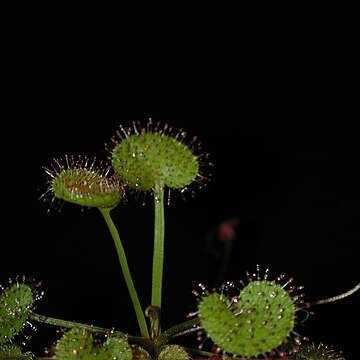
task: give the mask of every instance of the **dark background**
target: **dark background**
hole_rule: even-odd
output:
[[[166,211],[166,249],[163,308],[163,329],[183,321],[196,302],[191,292],[201,282],[212,288],[221,265],[213,252],[222,253],[216,230],[223,221],[235,218],[238,223],[226,279],[235,280],[242,279],[259,264],[262,270],[269,268],[272,277],[282,274],[295,277],[294,283],[305,286],[306,300],[311,301],[339,294],[355,286],[359,280],[359,156],[358,107],[360,74],[354,23],[348,10],[340,27],[324,8],[303,8],[289,12],[281,27],[275,18],[262,28],[240,25],[233,19],[175,21],[169,17],[161,23],[147,21],[127,22],[127,26],[109,22],[102,27],[89,20],[65,22],[50,17],[42,22],[29,21],[10,44],[9,63],[4,72],[6,78],[4,103],[11,109],[2,124],[3,166],[2,247],[0,252],[1,284],[18,275],[32,276],[43,284],[44,298],[38,302],[37,311],[42,314],[137,333],[137,327],[112,240],[97,209],[83,211],[74,205],[66,204],[60,213],[54,210],[47,213],[48,206],[37,199],[46,189],[46,177],[42,167],[51,165],[52,158],[68,154],[107,157],[104,145],[121,125],[130,126],[134,120],[146,124],[148,118],[172,125],[175,129],[186,128],[190,137],[197,135],[202,141],[204,152],[210,152],[214,167],[206,170],[213,178],[207,187],[185,201],[175,192]],[[127,253],[134,280],[143,305],[149,305],[152,253],[152,203],[149,197],[144,207],[134,196],[113,212]],[[312,309],[315,313],[297,330],[300,334],[342,350],[347,359],[354,359],[357,352],[357,334],[359,293],[349,298]],[[40,326],[27,345],[31,348],[45,345],[40,336],[47,336],[49,343],[58,336],[53,328]]]

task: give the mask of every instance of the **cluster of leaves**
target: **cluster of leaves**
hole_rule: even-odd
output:
[[[248,282],[241,286],[230,283],[209,291],[202,284],[194,293],[197,297],[197,309],[188,320],[161,333],[160,321],[162,272],[164,245],[164,188],[185,191],[193,182],[202,187],[207,180],[200,168],[206,163],[207,155],[197,154],[200,146],[195,137],[185,142],[186,133],[182,130],[175,134],[166,124],[163,128],[153,127],[150,121],[145,128],[135,124],[130,128],[122,128],[112,140],[110,152],[111,165],[99,165],[85,157],[66,156],[45,169],[50,178],[48,190],[41,198],[57,199],[85,207],[99,209],[109,228],[114,241],[126,283],[128,287],[140,328],[141,336],[137,337],[127,334],[80,324],[42,317],[34,312],[34,303],[40,296],[29,284],[17,281],[2,289],[0,300],[0,360],[29,360],[33,358],[32,354],[23,352],[16,344],[26,325],[31,325],[30,321],[42,321],[49,324],[63,326],[67,329],[55,345],[55,359],[60,360],[133,360],[191,360],[195,355],[211,359],[248,358],[273,358],[287,355],[292,360],[343,360],[342,356],[328,347],[307,342],[296,333],[297,311],[310,305],[303,300],[303,294],[295,294],[303,288],[292,286],[292,278],[283,283],[283,275],[269,281],[267,273],[260,275],[258,266],[256,273],[248,277]],[[124,249],[116,228],[109,214],[121,202],[125,187],[135,191],[149,192],[154,196],[155,220],[153,272],[151,312],[147,313],[150,323],[148,327],[127,263]],[[195,331],[202,332],[205,339],[210,339],[213,345],[212,351],[190,349],[171,343],[178,336]]]
[[[273,282],[266,279],[261,280],[257,276],[242,289],[239,296],[228,296],[234,289],[233,283],[222,286],[217,292],[209,292],[201,285],[202,292],[197,294],[199,300],[197,316],[201,319],[201,326],[209,337],[222,349],[223,354],[210,359],[230,359],[227,354],[244,354],[248,357],[255,357],[260,354],[264,354],[273,349],[281,349],[288,352],[291,360],[345,360],[341,355],[328,346],[306,342],[300,347],[290,347],[288,339],[294,327],[295,313],[300,307],[301,302],[294,301],[295,296],[290,296],[290,291],[285,289],[288,283],[283,285],[279,284],[280,277]],[[146,350],[126,334],[121,334],[110,331],[104,334],[98,334],[82,327],[74,325],[70,330],[65,331],[55,345],[55,358],[59,360],[69,360],[73,359],[86,360],[151,360],[152,358]],[[32,317],[35,301],[40,298],[31,286],[23,282],[16,282],[2,289],[0,300],[0,360],[30,360],[35,359],[31,353],[23,353],[20,347],[16,344],[29,321]],[[164,344],[157,351],[157,360],[187,360],[191,359],[189,352],[181,346],[173,344]]]
[[[0,305],[0,359],[19,359],[28,360],[32,359],[32,355],[28,353],[23,354],[21,348],[16,344],[12,342],[17,336],[24,337],[23,331],[28,322],[29,313],[34,304],[34,295],[31,287],[21,282],[17,281],[5,288],[1,288]]]
[[[24,343],[23,339],[26,338],[25,332],[27,327],[32,327],[30,320],[32,312],[34,308],[35,301],[40,298],[39,293],[26,283],[17,281],[2,289],[0,300],[0,360],[34,360],[34,355],[29,352],[24,353],[18,342]],[[55,358],[58,360],[69,360],[73,359],[86,360],[128,360],[137,359],[141,360],[152,359],[146,350],[135,344],[130,345],[127,335],[119,336],[118,334],[113,335],[110,330],[107,334],[100,336],[94,335],[89,331],[81,327],[75,326],[69,330],[64,332],[55,345]],[[162,347],[159,356],[159,360],[188,360],[187,352],[181,347],[176,345],[166,345]]]

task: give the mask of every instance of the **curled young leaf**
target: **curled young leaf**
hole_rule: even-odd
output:
[[[33,306],[34,302],[34,295],[30,286],[24,283],[16,282],[3,290],[0,294],[0,344],[2,344],[12,340],[15,336],[21,332],[26,325],[29,313]]]
[[[64,160],[54,160],[54,164],[50,168],[45,168],[46,173],[50,176],[49,185],[47,192],[43,194],[40,198],[46,199],[49,194],[52,199],[55,198],[85,207],[108,208],[113,208],[117,206],[121,199],[123,191],[119,178],[115,175],[109,175],[110,168],[100,164],[96,165],[95,160],[91,162],[85,157],[74,158],[66,155]]]

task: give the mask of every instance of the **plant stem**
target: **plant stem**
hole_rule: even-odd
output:
[[[29,319],[35,321],[45,323],[51,325],[63,327],[71,329],[75,327],[80,328],[86,330],[90,332],[103,333],[110,333],[110,332],[118,337],[126,338],[130,337],[128,335],[122,332],[112,330],[81,323],[54,318],[41,315],[37,314],[33,312],[29,312]]]
[[[135,311],[141,334],[142,337],[149,337],[147,326],[144,313],[143,313],[137,293],[131,276],[123,246],[121,242],[119,234],[115,225],[110,215],[111,209],[103,209],[99,208],[108,226],[114,241],[120,262],[122,270],[131,298]]]
[[[161,315],[162,284],[163,274],[164,250],[164,185],[160,182],[155,184],[154,193],[154,244],[153,257],[152,280],[152,290],[151,305],[159,309]],[[161,328],[160,319],[158,319],[157,328],[156,334],[159,335],[161,332]]]
[[[202,328],[200,321],[200,319],[196,317],[196,318],[191,319],[184,322],[176,325],[170,328],[165,331],[159,336],[157,340],[157,344],[160,346],[169,342],[172,338],[190,333],[196,331],[201,330]]]
[[[209,352],[196,349],[188,348],[189,347],[184,347],[187,352],[192,354],[193,355],[198,355],[202,357],[200,358],[194,358],[197,359],[204,359],[204,357],[211,357],[211,359],[214,359],[214,353]],[[217,358],[220,360],[221,360],[221,358]],[[194,359],[193,357],[192,359]]]
[[[80,328],[93,333],[111,334],[113,336],[126,339],[132,344],[136,344],[141,345],[145,350],[152,351],[153,347],[153,343],[148,337],[144,338],[145,337],[134,336],[112,329],[108,329],[91,325],[64,320],[45,316],[33,312],[29,312],[29,320],[30,320],[47,324],[66,328],[70,329],[75,327]]]

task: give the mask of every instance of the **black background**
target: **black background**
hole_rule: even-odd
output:
[[[133,16],[131,21],[100,18],[62,16],[28,20],[9,43],[4,102],[10,107],[2,123],[3,166],[2,247],[0,253],[1,283],[20,274],[41,281],[45,293],[36,310],[42,314],[137,333],[136,323],[111,238],[97,209],[82,211],[74,205],[65,204],[61,212],[51,211],[38,198],[46,189],[46,177],[42,167],[51,165],[52,158],[68,154],[107,157],[104,145],[121,125],[129,126],[135,121],[147,122],[148,118],[188,130],[189,137],[200,136],[204,152],[210,152],[214,167],[206,170],[213,178],[206,188],[184,201],[175,192],[166,211],[166,248],[163,311],[163,328],[183,321],[196,302],[191,292],[200,282],[212,287],[220,263],[208,250],[209,241],[217,250],[216,233],[219,223],[234,218],[238,221],[231,259],[226,278],[230,280],[244,279],[246,270],[253,271],[257,263],[273,277],[282,274],[295,277],[295,284],[304,285],[307,300],[317,300],[347,291],[359,282],[359,131],[358,85],[360,78],[356,26],[349,10],[342,14],[320,8],[301,8],[271,20],[244,23],[244,15],[237,19],[197,17],[185,18],[164,17],[161,22]],[[150,296],[153,215],[151,198],[144,207],[134,197],[113,212],[127,253],[134,280],[143,305],[149,304]],[[319,306],[298,331],[316,341],[331,344],[349,359],[356,359],[359,294],[338,302]],[[39,326],[39,331],[33,334],[28,347],[44,345],[40,338],[57,339],[55,328]]]

